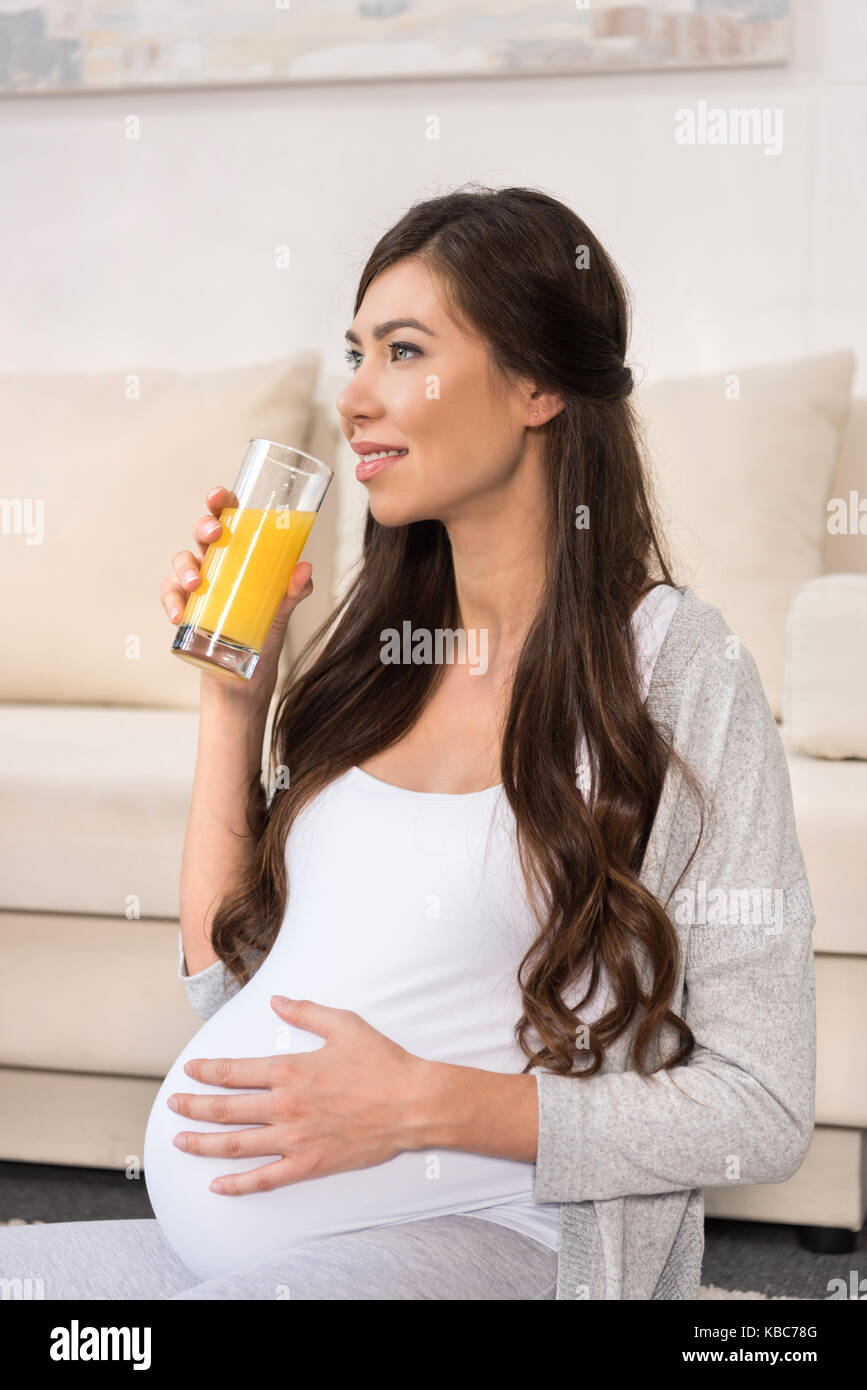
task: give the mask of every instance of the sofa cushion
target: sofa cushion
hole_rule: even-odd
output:
[[[190,1008],[177,975],[177,924],[143,920],[30,913],[0,913],[0,948],[5,967],[0,978],[0,1065],[161,1079],[202,1024]]]
[[[817,920],[812,934],[816,952],[867,956],[867,916],[865,912],[861,862],[867,842],[867,763],[853,759],[833,761],[802,754],[786,748],[798,838],[801,846]],[[780,733],[786,746],[785,725]]]
[[[160,603],[160,581],[170,574],[173,553],[186,547],[196,553],[191,526],[207,509],[204,496],[217,482],[231,487],[250,437],[263,437],[305,448],[320,354],[307,350],[291,358],[204,373],[133,365],[101,373],[0,373],[0,407],[5,445],[4,508],[0,576],[4,601],[4,660],[0,674],[0,699],[197,708],[200,682],[198,669],[170,653],[174,630]]]
[[[867,760],[867,574],[836,573],[819,576],[796,589],[788,615],[783,701],[783,716],[789,748],[823,758],[839,759],[853,757]],[[867,778],[867,761],[863,769]]]
[[[825,572],[867,573],[867,398],[857,396],[853,401],[828,499],[829,506],[823,545],[823,568]]]
[[[821,573],[828,498],[849,413],[855,357],[849,349],[786,363],[732,369],[727,373],[647,384],[638,390],[660,511],[676,568],[676,579],[716,606],[754,656],[774,715],[780,719],[785,655],[785,628],[789,602],[798,585]]]
[[[47,1165],[70,1165],[121,1170],[129,1180],[143,1180],[142,1155],[148,1117],[163,1080],[131,1076],[116,1076],[0,1066],[0,1112],[4,1118],[0,1136],[0,1159]],[[91,1219],[87,1208],[80,1213],[80,1219]]]
[[[817,1125],[804,1161],[793,1177],[781,1183],[747,1185],[734,1182],[725,1187],[704,1188],[705,1217],[791,1225],[824,1226],[860,1232],[867,1210],[867,1134],[863,1130]]]
[[[0,742],[5,754],[0,786],[0,909],[104,914],[122,923],[133,910],[143,917],[177,919],[180,866],[195,766],[198,728],[198,711],[87,706],[25,705],[0,704]],[[268,759],[263,746],[263,770]]]
[[[863,1052],[856,1041],[862,1036],[864,1023],[864,1002],[867,997],[867,958],[817,954],[815,960],[815,974],[817,1013],[817,1075],[816,1080],[817,1122],[858,1128],[867,1126],[867,1075],[863,1063]]]

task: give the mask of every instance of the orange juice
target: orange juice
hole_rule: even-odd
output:
[[[201,583],[189,596],[180,625],[187,624],[260,652],[313,525],[317,513],[283,509],[231,508],[222,509],[219,519],[223,529],[217,540],[209,545],[201,566]]]

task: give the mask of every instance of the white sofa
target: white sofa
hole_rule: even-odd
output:
[[[29,613],[44,622],[40,642],[23,629],[4,638],[6,656],[21,656],[0,690],[0,818],[0,959],[0,1159],[138,1170],[148,1109],[171,1062],[199,1026],[178,979],[177,894],[183,836],[195,758],[198,675],[168,653],[172,629],[159,608],[157,571],[166,573],[171,552],[185,545],[206,486],[232,479],[244,440],[253,433],[296,443],[338,468],[305,555],[314,563],[314,593],[293,618],[283,663],[322,619],[356,559],[365,492],[355,483],[333,402],[345,378],[322,377],[314,354],[293,366],[294,412],[280,416],[280,364],[273,364],[270,398],[256,397],[256,371],[224,375],[220,392],[205,374],[187,392],[182,374],[164,384],[163,405],[145,430],[146,449],[157,450],[175,410],[171,433],[187,428],[189,437],[155,483],[156,548],[124,599],[112,636],[127,641],[152,622],[148,669],[138,666],[128,695],[129,663],[106,663],[93,631],[79,631],[88,659],[78,659],[68,631],[84,619],[74,589],[106,580],[88,620],[100,635],[108,625],[99,604],[112,602],[105,541],[117,542],[124,514],[139,507],[142,468],[133,466],[96,518],[88,519],[88,499],[107,479],[82,480],[77,502],[81,564],[94,570],[73,580],[63,547],[14,557],[3,583],[17,585],[16,564],[48,569],[38,582],[53,586],[62,611]],[[826,529],[824,497],[867,495],[867,400],[845,401],[826,440],[808,528],[814,553],[780,592],[757,605],[774,638],[733,620],[731,612],[747,613],[735,581],[686,579],[716,604],[754,652],[790,722],[783,722],[799,832],[814,898],[819,1038],[816,1131],[807,1159],[793,1179],[778,1185],[710,1189],[705,1193],[707,1215],[787,1223],[816,1229],[815,1245],[845,1248],[867,1211],[867,1085],[862,1042],[867,994],[867,917],[859,869],[867,837],[867,670],[867,538],[858,534],[831,536]],[[694,383],[664,383],[644,394],[657,418],[656,443],[671,459],[692,449],[679,405]],[[22,392],[21,429],[50,382],[7,376],[0,387],[10,406]],[[699,500],[689,513],[688,485],[673,485],[695,533],[708,525]],[[209,458],[196,448],[200,411],[213,409]],[[108,459],[125,419],[117,412],[104,431]],[[223,445],[220,408],[242,421]],[[772,666],[782,620],[785,669]],[[113,394],[88,377],[91,403]],[[715,481],[719,489],[740,487],[725,469]],[[708,408],[699,392],[693,399],[702,421]],[[73,588],[64,605],[63,566]],[[162,511],[176,502],[171,523]],[[794,418],[799,443],[806,429]]]

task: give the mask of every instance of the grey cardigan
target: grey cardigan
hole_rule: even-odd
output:
[[[751,653],[734,637],[719,610],[685,587],[653,668],[647,708],[705,787],[707,823],[701,844],[676,893],[671,892],[695,844],[699,818],[694,798],[678,769],[669,766],[639,879],[665,905],[681,945],[677,987],[670,1008],[689,1024],[697,1043],[688,1062],[645,1081],[628,1058],[636,1024],[611,1047],[599,1074],[586,1080],[536,1069],[539,1127],[533,1194],[537,1203],[561,1202],[556,1299],[698,1299],[704,1240],[703,1187],[784,1182],[800,1168],[811,1142],[815,1104],[816,1013],[812,932],[815,916],[795,825],[790,782],[783,744]],[[206,1019],[238,988],[233,978],[224,985],[222,961],[187,977],[181,945],[179,971],[194,1011]],[[673,1055],[680,1036],[666,1023],[658,1039],[663,1056]],[[646,962],[640,960],[639,977],[648,985]]]

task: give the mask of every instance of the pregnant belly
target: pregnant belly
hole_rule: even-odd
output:
[[[251,1127],[249,1123],[227,1125],[201,1121],[173,1112],[166,1103],[172,1093],[239,1095],[237,1089],[205,1085],[184,1074],[184,1062],[197,1057],[262,1057],[315,1050],[325,1044],[321,1037],[285,1024],[270,1006],[270,995],[285,989],[285,978],[292,978],[295,995],[336,1003],[333,991],[330,996],[278,969],[274,950],[253,978],[201,1027],[171,1067],[154,1102],[147,1125],[143,1159],[148,1196],[162,1232],[186,1267],[202,1281],[256,1262],[312,1239],[372,1226],[486,1207],[532,1195],[531,1165],[448,1149],[405,1152],[377,1166],[298,1182],[266,1192],[229,1196],[209,1192],[209,1183],[218,1176],[249,1171],[277,1160],[278,1154],[241,1158],[187,1154],[173,1146],[173,1138],[182,1131],[227,1132]],[[416,1054],[431,1057],[434,1050],[385,1026],[380,1013],[374,1025]],[[363,998],[350,1003],[344,994],[339,1003],[366,1016]],[[510,1069],[488,1063],[493,1071]]]

